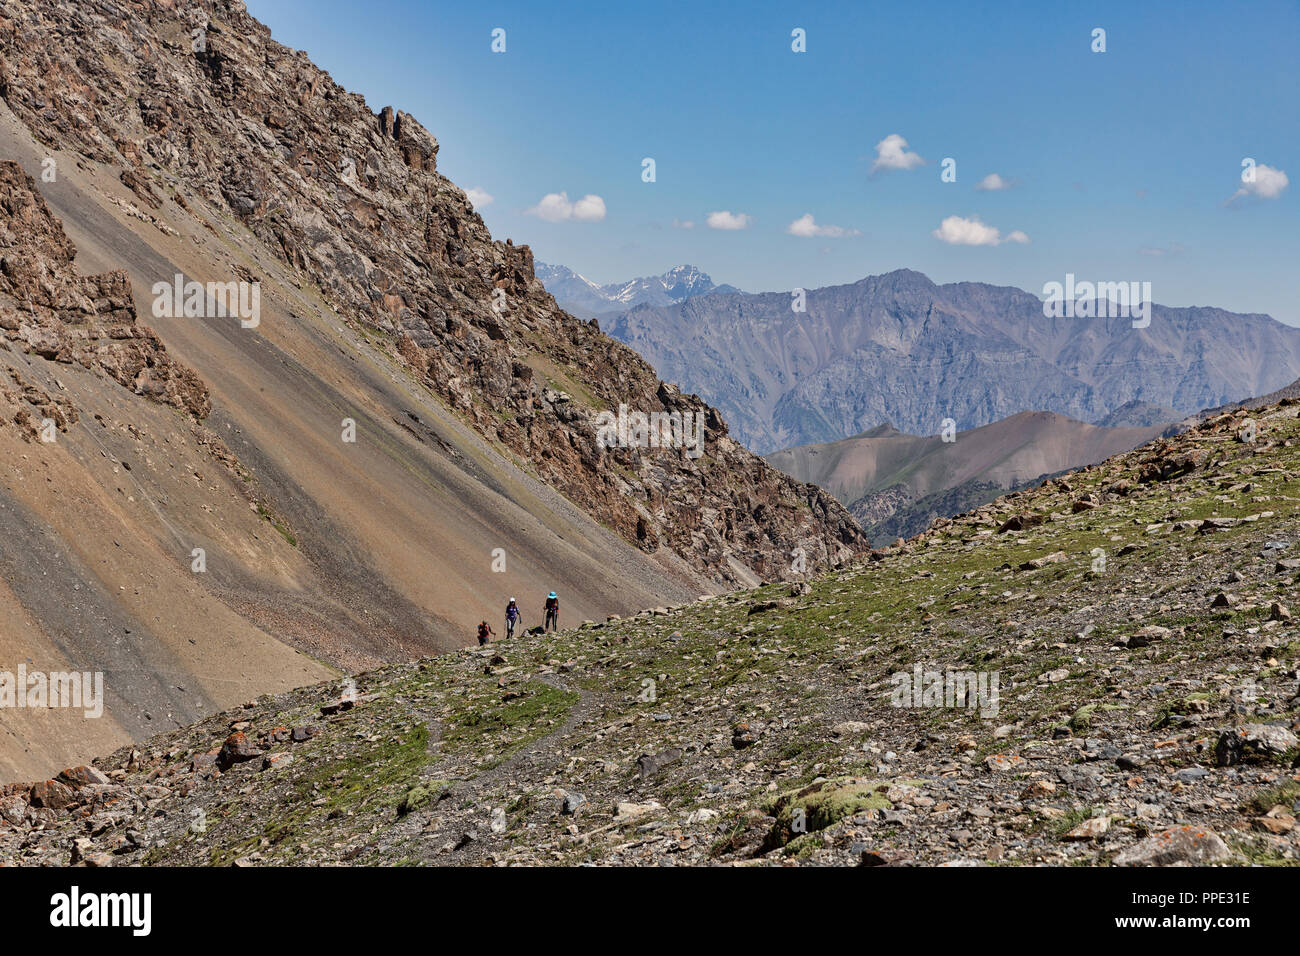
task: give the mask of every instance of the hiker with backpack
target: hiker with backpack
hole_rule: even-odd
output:
[[[486,645],[495,634],[485,620],[478,625],[478,642],[480,646]]]
[[[514,597],[511,597],[505,611],[506,635],[508,639],[512,638],[516,627],[521,619],[521,612]]]
[[[552,591],[548,595],[545,603],[544,610],[545,615],[544,622],[544,632],[554,630],[558,631],[558,610],[559,604],[556,592]]]

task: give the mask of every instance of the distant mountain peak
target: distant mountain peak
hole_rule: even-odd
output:
[[[740,293],[739,289],[729,285],[716,285],[706,272],[692,264],[678,264],[660,275],[644,276],[625,281],[599,285],[566,266],[537,262],[536,273],[561,306],[575,315],[591,317],[607,312],[624,310],[641,306],[670,306],[701,295]]]

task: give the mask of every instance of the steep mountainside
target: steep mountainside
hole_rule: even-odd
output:
[[[1092,423],[1135,400],[1175,409],[1177,419],[1209,406],[1270,391],[1300,376],[1300,331],[1262,315],[1242,315],[1211,308],[1153,307],[1149,327],[1134,329],[1130,318],[1044,318],[1042,300],[1019,289],[972,283],[936,285],[920,273],[902,270],[845,285],[807,291],[805,313],[794,312],[791,292],[694,298],[672,307],[639,307],[600,321],[609,334],[635,348],[664,376],[717,405],[745,445],[761,452],[846,438],[886,422],[915,435],[938,432],[945,417],[967,430],[1027,409],[1043,409]]]
[[[1105,428],[1079,422],[1048,412],[1023,412],[980,428],[955,433],[951,442],[939,436],[910,436],[887,426],[838,442],[787,449],[767,456],[767,461],[794,478],[820,485],[842,501],[878,544],[921,533],[933,519],[971,510],[1006,491],[1057,473],[1091,464],[1141,445],[1165,432],[1164,425],[1142,428]]]
[[[693,297],[715,293],[721,294],[740,293],[731,285],[715,285],[710,276],[692,265],[679,265],[661,275],[634,279],[629,281],[597,285],[569,268],[539,263],[535,264],[537,275],[562,308],[577,316],[590,318],[643,304],[655,306],[668,305]]]
[[[460,189],[435,172],[438,143],[413,117],[386,108],[377,114],[298,53],[275,43],[240,3],[0,1],[0,152],[32,177],[16,200],[62,222],[62,237],[36,255],[49,275],[16,283],[0,311],[13,340],[0,358],[37,390],[5,456],[1,671],[12,670],[41,638],[54,665],[107,671],[109,737],[81,721],[63,750],[30,756],[47,769],[100,743],[138,737],[261,692],[346,671],[464,646],[479,619],[498,620],[507,597],[518,596],[532,625],[548,589],[562,591],[565,623],[792,575],[793,553],[815,566],[834,565],[866,546],[859,529],[831,496],[786,478],[734,443],[717,412],[662,382],[633,352],[558,309],[533,274],[529,249],[494,241]],[[623,404],[637,411],[698,411],[706,420],[704,455],[694,459],[678,448],[598,448],[595,415]],[[211,293],[169,313],[154,288],[180,282],[235,284],[261,298],[256,322],[216,313]],[[0,773],[12,779],[41,733],[0,710]],[[179,656],[172,681],[167,663],[107,660],[115,627],[132,643]],[[64,331],[37,316],[56,273],[70,303]],[[55,442],[21,443],[44,418],[73,420],[61,402],[78,410],[74,425]],[[82,274],[106,274],[83,282],[65,269],[74,246]],[[84,320],[88,300],[106,323],[101,334]],[[194,548],[204,551],[205,570],[192,571]],[[126,321],[138,311],[152,331]]]
[[[327,678],[333,671],[292,650],[254,617],[240,614],[220,595],[233,576],[221,556],[237,547],[242,567],[272,583],[294,573],[293,552],[272,528],[273,506],[218,436],[199,422],[212,409],[207,385],[169,353],[153,330],[137,321],[128,275],[120,270],[86,277],[74,269],[75,248],[47,207],[33,179],[14,163],[0,162],[0,750],[0,781],[50,772],[70,760],[191,721],[250,695]],[[19,669],[44,678],[73,671],[103,674],[98,702],[74,709],[20,708],[12,694],[28,691]],[[212,554],[211,574],[194,572],[195,547]]]
[[[90,161],[123,166],[123,181],[147,207],[173,192],[248,231],[348,321],[390,338],[415,377],[484,435],[533,469],[539,477],[649,554],[663,546],[707,576],[729,583],[779,573],[795,546],[831,562],[857,544],[857,530],[833,502],[786,480],[734,443],[716,412],[665,385],[631,351],[558,309],[534,275],[530,249],[494,241],[461,190],[436,172],[437,140],[410,115],[385,107],[378,115],[309,62],[305,54],[278,45],[238,0],[184,6],[156,0],[128,8],[49,1],[0,6],[8,27],[0,36],[7,62],[2,91],[10,108],[47,146],[78,150]],[[595,413],[624,404],[644,412],[700,411],[708,419],[706,455],[700,460],[632,448],[602,450],[596,443]]]
[[[22,864],[579,864],[1138,865],[1300,863],[1300,686],[1300,631],[1288,606],[1299,576],[1300,424],[1294,403],[1255,413],[1256,440],[1241,441],[1245,414],[1227,415],[1027,492],[1014,493],[858,564],[801,584],[784,584],[359,675],[353,687],[328,684],[267,697],[45,781],[0,789],[0,861]],[[954,674],[974,683],[978,697],[958,705]]]

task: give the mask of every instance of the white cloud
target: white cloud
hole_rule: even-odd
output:
[[[591,193],[572,203],[565,192],[547,194],[536,206],[526,211],[527,214],[536,216],[550,222],[570,221],[587,222],[595,222],[603,220],[606,214],[604,199]]]
[[[484,208],[494,202],[494,197],[485,190],[478,187],[474,187],[465,192],[471,204],[476,210]]]
[[[948,244],[961,245],[996,246],[1006,242],[1029,243],[1030,239],[1023,231],[1014,230],[1003,238],[999,230],[980,221],[978,217],[965,218],[958,216],[951,216],[944,219],[939,228],[931,232],[935,237]]]
[[[729,211],[716,211],[708,214],[705,222],[710,228],[722,230],[739,230],[747,228],[753,220],[749,215],[742,213],[734,214]]]
[[[861,235],[860,230],[831,225],[816,225],[812,213],[807,213],[790,223],[786,230],[788,234],[801,237],[814,237],[837,238]]]
[[[1243,185],[1228,201],[1231,202],[1246,195],[1253,195],[1261,199],[1274,199],[1279,197],[1289,184],[1289,179],[1286,173],[1279,169],[1275,169],[1264,164],[1257,164],[1254,169],[1254,181]]]
[[[882,170],[889,170],[898,169],[905,170],[924,165],[926,161],[915,152],[909,152],[907,148],[908,143],[900,134],[890,134],[877,144],[875,148],[877,156],[871,168],[872,173]]]
[[[694,229],[695,225],[695,221],[674,219],[672,223],[673,227],[689,230]]]
[[[989,174],[985,177],[977,184],[976,189],[983,191],[1003,191],[1012,188],[1015,182],[1003,178],[998,173],[994,172]]]
[[[1139,253],[1146,256],[1159,257],[1167,255],[1173,256],[1181,253],[1185,247],[1181,244],[1175,242],[1163,247],[1148,247],[1140,249]]]

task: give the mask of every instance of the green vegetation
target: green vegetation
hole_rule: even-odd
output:
[[[1248,803],[1249,808],[1260,814],[1266,813],[1276,806],[1280,805],[1290,809],[1300,798],[1300,779],[1288,779],[1280,784],[1256,794]]]
[[[478,702],[481,706],[463,711],[445,732],[443,742],[447,751],[473,753],[480,771],[492,769],[518,750],[537,738],[554,730],[558,722],[579,699],[577,692],[561,690],[539,679],[527,683],[517,697],[492,704],[480,698]]]
[[[854,779],[824,780],[800,789],[785,792],[769,800],[763,807],[764,812],[776,819],[766,845],[770,848],[787,845],[797,836],[821,830],[848,816],[871,810],[893,808],[885,793],[891,785],[887,782]]]
[[[257,506],[257,511],[258,515],[272,525],[272,526],[287,542],[292,547],[297,548],[297,540],[286,524],[266,508],[260,501]]]

